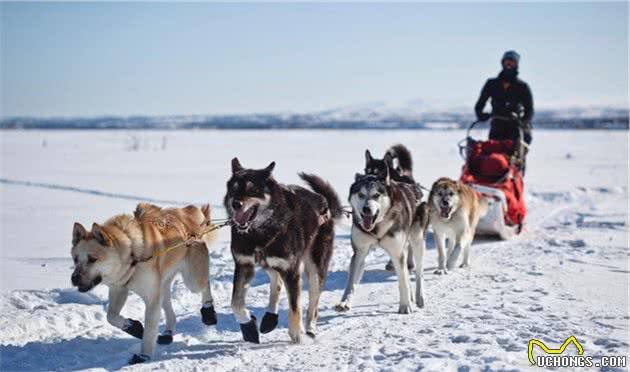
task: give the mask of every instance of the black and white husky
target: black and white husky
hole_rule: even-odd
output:
[[[263,266],[270,278],[270,294],[269,305],[260,325],[260,332],[265,333],[271,332],[277,326],[279,295],[283,282],[289,298],[289,336],[293,342],[300,342],[302,331],[302,307],[300,298],[302,287],[301,276],[305,269],[308,282],[309,299],[306,330],[307,335],[315,337],[318,312],[318,302],[327,274],[330,259],[333,251],[334,229],[334,219],[340,217],[343,211],[337,194],[327,182],[314,175],[299,174],[313,191],[299,186],[278,184],[272,176],[275,162],[263,169],[244,169],[235,157],[232,161],[232,175],[227,184],[227,193],[224,199],[225,207],[233,223],[231,234],[231,250],[235,264],[232,300],[231,305],[246,341],[259,343],[259,334],[254,316],[250,316],[245,304],[247,290],[254,275],[255,265]]]
[[[388,170],[384,178],[374,175],[357,175],[350,189],[349,201],[353,211],[353,223],[351,234],[353,253],[349,270],[347,286],[340,303],[336,305],[336,311],[347,311],[351,309],[354,291],[363,274],[365,259],[371,247],[378,245],[387,251],[391,258],[399,280],[400,300],[399,313],[406,314],[412,312],[411,302],[413,297],[410,290],[409,273],[406,263],[408,253],[406,247],[409,242],[416,261],[416,303],[421,309],[424,305],[423,281],[423,259],[425,251],[425,233],[428,225],[429,209],[427,203],[419,203],[414,185],[392,180]]]
[[[365,165],[365,174],[370,174],[385,177],[386,173],[389,172],[391,178],[396,181],[415,184],[412,172],[413,165],[411,153],[403,144],[396,144],[389,148],[382,159],[378,159],[373,157],[368,149],[365,153],[366,164]]]

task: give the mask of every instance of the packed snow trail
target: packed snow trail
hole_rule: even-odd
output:
[[[436,252],[430,234],[426,259],[426,307],[408,315],[398,315],[398,293],[395,274],[383,271],[388,258],[380,248],[368,256],[366,271],[348,314],[333,311],[345,287],[351,253],[349,221],[343,221],[337,229],[335,251],[320,306],[319,335],[314,341],[305,337],[302,345],[289,345],[286,295],[281,295],[280,324],[274,332],[261,336],[261,345],[245,344],[229,306],[233,265],[229,250],[229,232],[222,229],[219,240],[211,249],[212,286],[220,321],[216,327],[205,327],[199,318],[198,296],[189,292],[178,278],[173,288],[173,304],[178,323],[173,345],[157,346],[153,360],[145,365],[127,366],[126,360],[140,349],[140,342],[106,323],[107,290],[103,285],[84,295],[68,286],[72,263],[68,252],[72,221],[101,221],[115,213],[133,210],[133,203],[55,190],[37,191],[18,185],[0,185],[2,200],[2,290],[0,306],[0,371],[99,370],[241,371],[246,370],[424,370],[530,370],[526,343],[534,337],[555,348],[573,334],[583,346],[586,355],[628,355],[628,240],[627,133],[609,133],[607,145],[597,141],[600,133],[542,132],[537,135],[537,151],[530,155],[526,185],[529,214],[525,233],[512,241],[477,240],[472,247],[472,267],[456,270],[445,276],[434,275]],[[72,185],[124,194],[148,195],[169,200],[207,199],[217,205],[222,195],[231,153],[222,155],[223,168],[203,164],[207,170],[161,168],[144,162],[150,157],[164,157],[160,152],[128,153],[114,149],[117,133],[101,132],[92,145],[108,148],[113,159],[107,159],[94,171],[98,150],[78,148],[84,159],[64,162],[64,155],[85,133],[17,133],[3,133],[3,151],[48,156],[59,177],[36,164],[30,170],[19,169],[19,164],[4,164],[2,177]],[[286,173],[309,169],[332,181],[343,199],[354,172],[361,169],[362,151],[367,146],[379,153],[401,137],[408,141],[413,152],[420,181],[426,184],[441,175],[457,176],[461,162],[450,149],[462,133],[444,132],[366,134],[340,139],[314,132],[303,148],[249,148],[243,160],[244,165],[260,165],[254,162],[280,159],[278,180],[295,180]],[[249,133],[212,132],[192,134],[168,133],[176,155],[204,157],[201,143],[210,142],[215,151],[234,151],[215,147],[234,140],[247,141]],[[260,320],[268,301],[268,280],[264,271],[258,270],[248,297],[248,307]],[[132,294],[122,314],[142,320],[143,302]],[[171,182],[172,172],[182,172],[176,176],[202,179],[189,185]],[[291,142],[293,132],[272,132],[278,145]],[[558,149],[556,143],[570,136],[576,147]],[[166,181],[145,187],[144,178],[159,179],[160,171]],[[35,145],[48,135],[48,147],[39,154]],[[109,173],[106,186],[98,182],[101,172]],[[325,148],[345,148],[339,156]],[[140,163],[148,167],[134,174]],[[348,166],[338,161],[347,155]],[[36,226],[36,233],[22,234]]]

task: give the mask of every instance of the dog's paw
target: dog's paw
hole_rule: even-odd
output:
[[[423,296],[416,295],[416,300],[415,302],[419,309],[420,308],[424,308],[424,300]]]
[[[217,315],[213,306],[209,305],[210,306],[203,306],[200,311],[201,312],[202,322],[206,325],[210,326],[212,325],[216,325],[218,321],[217,319]]]
[[[312,339],[315,339],[317,334],[317,329],[316,324],[315,322],[311,322],[311,323],[307,325],[306,330],[306,335]]]
[[[246,323],[240,324],[241,331],[243,335],[243,339],[248,342],[259,344],[260,342],[258,329],[256,323],[256,318],[252,315],[250,321]]]
[[[390,261],[388,261],[385,267],[385,270],[391,272],[395,272],[395,268],[393,263],[391,259]]]
[[[434,271],[434,274],[439,275],[444,275],[448,274],[448,272],[446,268],[442,269],[438,269]]]
[[[128,363],[131,365],[137,364],[144,363],[150,360],[150,358],[148,355],[144,354],[134,354]]]
[[[347,312],[351,310],[351,306],[350,303],[346,302],[341,302],[335,305],[335,311],[340,312]]]
[[[292,343],[295,344],[300,344],[301,342],[301,334],[302,334],[301,330],[293,330],[289,329],[289,335]]]
[[[261,321],[260,328],[260,332],[264,334],[268,333],[274,330],[276,327],[278,323],[278,314],[274,314],[269,312],[266,312]]]
[[[125,323],[124,328],[123,326],[122,330],[134,337],[141,339],[143,338],[143,326],[141,322],[140,321],[128,318]]]
[[[468,268],[470,265],[467,263],[463,263],[458,267],[463,268]]]
[[[167,330],[162,333],[162,334],[158,336],[157,341],[158,344],[165,345],[171,344],[173,341],[173,336],[171,331]]]
[[[410,314],[413,312],[413,308],[408,304],[401,304],[399,307],[398,313],[401,314]]]

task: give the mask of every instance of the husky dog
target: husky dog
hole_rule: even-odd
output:
[[[411,152],[402,144],[398,144],[389,148],[382,159],[374,159],[368,149],[365,153],[366,163],[364,172],[384,178],[388,172],[394,181],[407,183],[413,185],[417,194],[415,199],[419,202],[421,201],[423,194],[420,187],[413,178],[412,169],[413,166]],[[414,270],[414,257],[411,246],[408,247],[407,264],[409,270]],[[391,260],[386,265],[385,269],[389,271],[394,271],[394,266]],[[393,164],[396,160],[396,165]]]
[[[202,292],[202,322],[207,325],[217,324],[217,320],[208,279],[209,271],[209,256],[207,247],[214,238],[213,234],[200,235],[204,227],[210,224],[210,210],[208,205],[201,208],[190,206],[183,208],[163,209],[153,205],[141,203],[137,207],[133,217],[129,215],[117,215],[101,225],[94,223],[89,233],[79,222],[74,224],[71,253],[75,266],[71,279],[72,283],[81,292],[87,292],[100,283],[109,286],[109,304],[106,317],[109,323],[142,340],[141,354],[134,354],[128,363],[133,364],[149,361],[155,343],[168,344],[172,342],[176,321],[171,302],[171,284],[176,273],[182,273],[186,285],[192,292]],[[122,317],[120,313],[130,290],[138,294],[145,302],[145,327],[137,320]],[[165,254],[151,258],[153,254],[165,248],[195,237],[192,243],[185,244]],[[158,325],[160,318],[160,305],[166,314],[166,331],[158,337]]]
[[[284,282],[289,300],[289,336],[294,343],[299,343],[303,332],[301,296],[302,284],[302,271],[306,271],[309,295],[306,332],[311,337],[315,337],[319,298],[324,284],[333,250],[334,230],[334,219],[342,216],[342,207],[337,195],[330,185],[317,176],[301,173],[300,177],[308,184],[313,191],[299,186],[279,184],[272,176],[275,162],[263,169],[245,169],[235,157],[232,161],[232,175],[227,184],[227,192],[224,199],[224,204],[233,223],[232,228],[231,250],[235,263],[234,282],[231,305],[240,326],[245,341],[259,343],[259,334],[256,324],[256,318],[246,309],[245,298],[257,264],[265,269],[270,279],[270,292],[269,305],[260,325],[260,333],[270,333],[278,324],[279,293]]]
[[[430,213],[430,222],[432,226],[438,253],[438,268],[435,274],[445,274],[454,268],[461,250],[463,250],[463,262],[459,267],[467,267],[470,263],[470,247],[474,238],[475,232],[479,219],[487,213],[487,200],[478,196],[477,192],[467,185],[444,177],[437,180],[433,185],[429,195]],[[448,238],[448,249],[445,256],[445,244]]]
[[[403,144],[397,144],[388,149],[382,159],[377,159],[373,158],[369,150],[366,150],[365,155],[366,161],[365,170],[365,174],[370,174],[385,177],[387,171],[389,171],[390,176],[394,181],[415,184],[412,173],[412,159],[410,151]],[[398,164],[394,164],[395,160]]]
[[[410,243],[416,262],[416,303],[421,309],[424,305],[423,281],[423,259],[425,251],[425,234],[428,223],[428,203],[418,203],[416,193],[413,185],[392,180],[387,170],[385,178],[372,175],[356,175],[355,181],[350,189],[349,201],[353,211],[353,224],[351,232],[351,239],[353,254],[350,265],[347,286],[340,303],[336,305],[336,311],[347,311],[351,309],[355,286],[362,277],[365,259],[371,247],[378,245],[385,249],[391,257],[399,280],[400,300],[399,313],[406,314],[412,312],[411,302],[413,297],[410,290],[407,262],[407,252],[406,245]]]

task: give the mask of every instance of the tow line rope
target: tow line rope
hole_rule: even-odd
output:
[[[131,266],[135,266],[138,263],[143,263],[167,253],[184,245],[187,245],[209,233],[233,224],[232,219],[226,218],[222,219],[212,220],[210,226],[205,230],[198,236],[188,238],[188,239],[163,249],[145,258],[139,259],[134,259]],[[342,209],[342,213],[348,218],[352,217],[353,212],[350,206],[344,206]],[[421,188],[427,191],[431,191],[418,183],[417,185]]]
[[[429,192],[431,191],[432,190],[424,186],[419,183],[416,184],[422,189],[428,192]]]
[[[140,259],[136,259],[132,262],[132,266],[134,266],[138,263],[142,263],[158,257],[182,246],[187,245],[200,238],[207,234],[232,224],[232,220],[229,219],[212,220],[209,227],[201,232],[198,236],[190,237],[183,241],[163,249],[145,258]],[[213,222],[221,222],[215,225]]]
[[[352,211],[351,207],[343,207],[342,212],[347,218],[349,218],[351,217],[353,212]]]

